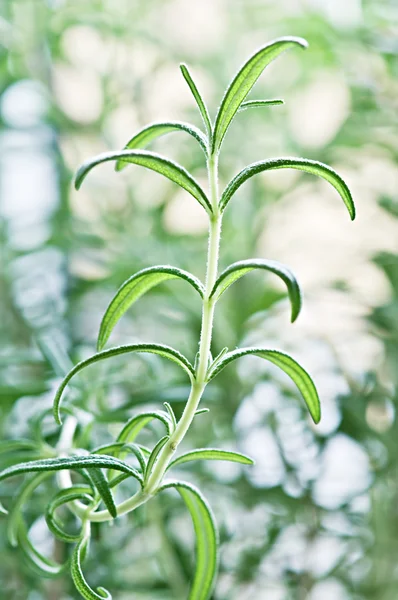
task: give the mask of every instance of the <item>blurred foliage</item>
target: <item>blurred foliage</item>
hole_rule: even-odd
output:
[[[84,159],[101,150],[121,147],[138,128],[156,118],[198,119],[177,64],[186,61],[196,74],[210,106],[216,107],[221,91],[246,55],[277,35],[301,35],[309,40],[311,48],[271,67],[258,85],[256,97],[284,97],[285,107],[241,114],[226,140],[221,175],[225,182],[246,163],[273,155],[303,155],[343,167],[358,207],[358,224],[339,228],[344,209],[334,217],[325,188],[305,177],[264,176],[245,186],[225,218],[221,265],[252,256],[291,260],[303,282],[309,308],[302,325],[289,327],[285,299],[272,280],[254,275],[236,284],[218,305],[213,351],[266,339],[282,349],[295,345],[324,395],[324,421],[316,430],[285,380],[249,361],[220,375],[203,400],[212,412],[197,419],[185,446],[231,445],[256,456],[255,468],[198,466],[194,474],[214,508],[222,535],[221,572],[214,599],[263,600],[395,600],[398,580],[395,558],[398,552],[397,365],[398,353],[398,207],[397,186],[398,10],[395,0],[246,0],[167,1],[111,0],[3,0],[0,11],[0,429],[2,438],[33,437],[37,418],[51,405],[55,382],[80,358],[93,352],[101,315],[117,285],[142,267],[169,262],[203,277],[207,235],[193,200],[156,176],[132,168],[120,176],[105,167],[95,172],[79,195],[71,190],[71,174]],[[120,599],[183,598],[191,568],[192,539],[189,520],[179,505],[165,500],[120,520],[103,536],[99,527],[86,573],[91,584],[104,583]],[[179,415],[186,397],[186,381],[153,357],[121,359],[81,377],[73,402],[79,409],[81,444],[103,444],[141,404],[155,406],[167,399]],[[140,340],[169,344],[194,358],[200,325],[199,303],[191,291],[174,283],[155,290],[125,316],[113,342]],[[75,599],[68,577],[44,582],[25,566],[20,551],[8,546],[4,522],[0,522],[1,586],[4,600]],[[62,560],[67,549],[51,542],[40,516],[52,482],[40,486],[25,516],[41,549]],[[158,141],[156,147],[201,176],[204,172],[199,152],[188,138]],[[57,443],[57,429],[49,416],[40,425],[47,444]],[[6,505],[21,484],[20,480],[1,489]],[[160,564],[157,557],[161,546],[168,560]],[[97,416],[88,423],[86,408]],[[14,452],[12,463],[24,457]]]

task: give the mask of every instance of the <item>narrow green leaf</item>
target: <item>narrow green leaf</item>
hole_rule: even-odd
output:
[[[18,545],[22,550],[30,565],[40,576],[50,578],[59,576],[65,566],[58,563],[44,556],[39,552],[36,549],[33,545],[30,539],[25,525],[23,521],[20,521],[18,529]]]
[[[167,346],[159,344],[129,344],[108,349],[98,353],[78,363],[65,377],[58,388],[54,400],[53,406],[55,419],[58,424],[61,424],[60,405],[63,392],[72,377],[85,368],[99,361],[132,352],[143,353],[151,353],[159,355],[176,363],[184,369],[192,380],[194,373],[193,367],[185,357],[177,351]]]
[[[134,441],[141,430],[154,419],[159,420],[165,427],[168,435],[171,434],[170,420],[168,414],[160,411],[149,411],[132,417],[124,426],[118,436],[117,441],[125,443]]]
[[[105,589],[101,587],[97,587],[98,593],[93,590],[88,583],[85,578],[81,567],[81,563],[86,553],[90,534],[90,527],[89,522],[85,524],[86,531],[85,535],[76,546],[71,559],[71,575],[75,586],[77,590],[85,600],[112,600],[111,594]]]
[[[145,473],[146,465],[145,457],[142,451],[140,446],[136,444],[132,444],[121,442],[114,442],[107,445],[101,446],[92,451],[92,453],[99,454],[114,454],[119,458],[121,454],[124,456],[129,453],[133,453],[136,457],[139,463],[143,475]]]
[[[225,189],[220,200],[220,210],[223,211],[230,200],[240,186],[246,181],[253,176],[264,171],[286,168],[291,168],[303,171],[321,177],[330,183],[337,191],[343,200],[348,210],[352,221],[355,217],[355,208],[350,190],[345,182],[337,172],[329,166],[319,162],[307,159],[299,158],[276,158],[251,164],[235,176]]]
[[[245,348],[238,349],[229,353],[216,365],[215,369],[209,372],[208,381],[212,380],[220,371],[232,361],[243,356],[254,355],[269,361],[281,368],[293,381],[296,385],[301,393],[305,401],[312,418],[316,424],[320,421],[321,412],[319,398],[316,388],[309,374],[291,357],[279,351],[260,348]]]
[[[148,480],[159,454],[162,448],[163,448],[170,438],[167,434],[157,442],[152,451],[148,459],[146,469],[144,482]]]
[[[254,461],[246,455],[237,452],[220,450],[220,449],[203,448],[190,451],[176,458],[169,464],[168,469],[175,466],[188,462],[196,460],[221,460],[240,463],[247,465],[253,465]]]
[[[197,182],[189,172],[180,165],[158,154],[144,150],[124,150],[103,153],[85,162],[78,170],[75,179],[75,186],[78,190],[89,171],[96,166],[105,162],[114,161],[119,161],[139,165],[159,173],[180,186],[192,195],[206,210],[210,215],[212,212],[212,207],[205,193]]]
[[[204,291],[203,284],[195,277],[191,274],[181,269],[170,266],[161,265],[143,269],[135,274],[123,283],[108,306],[103,317],[100,327],[97,344],[97,350],[101,350],[104,346],[116,324],[132,304],[136,302],[141,296],[157,285],[165,281],[175,279],[181,279],[187,281],[199,294],[203,299]]]
[[[108,511],[113,518],[116,518],[117,514],[117,510],[114,501],[112,493],[108,483],[101,469],[99,468],[91,468],[88,472],[90,479],[96,488]]]
[[[208,150],[208,141],[205,135],[198,128],[193,125],[177,121],[169,121],[171,122],[154,123],[144,128],[131,138],[124,148],[127,149],[134,149],[145,148],[151,141],[166,134],[180,131],[188,133],[190,135],[199,142],[206,155]],[[129,165],[121,160],[120,160],[116,162],[115,170],[119,171]]]
[[[188,68],[186,64],[180,64],[180,69],[184,78],[188,85],[193,95],[196,102],[208,135],[210,140],[212,135],[212,126],[208,110],[206,105],[196,85],[193,80]]]
[[[287,287],[291,305],[291,321],[294,322],[300,313],[302,301],[301,291],[298,283],[292,272],[286,267],[279,262],[261,259],[250,259],[237,262],[231,265],[221,273],[213,287],[210,297],[214,297],[216,301],[230,285],[246,274],[255,269],[261,269],[272,272],[277,275],[283,280]]]
[[[177,421],[172,407],[169,402],[165,402],[163,403],[169,415],[172,427],[172,432],[174,432],[177,426]]]
[[[217,529],[214,517],[211,509],[206,500],[198,489],[192,485],[184,482],[175,481],[167,483],[161,487],[161,491],[172,488],[176,489],[180,494],[184,501],[191,515],[196,537],[196,569],[189,595],[188,600],[207,600],[210,598],[214,585],[218,568],[218,546],[219,542]]]
[[[12,546],[17,546],[18,540],[18,534],[20,523],[22,519],[22,511],[23,507],[31,497],[35,490],[45,479],[52,474],[47,473],[41,473],[24,482],[16,496],[13,499],[12,507],[9,513],[9,516],[7,524],[7,536],[9,541]]]
[[[71,470],[107,468],[120,471],[132,476],[142,484],[142,478],[138,471],[126,463],[116,458],[104,455],[80,455],[78,456],[72,456],[55,458],[32,461],[25,463],[21,463],[5,469],[0,472],[0,481],[9,477],[31,472],[38,472],[65,470]]]
[[[49,503],[46,508],[45,518],[48,527],[54,536],[63,541],[69,543],[74,543],[79,541],[82,535],[81,532],[74,534],[70,534],[63,529],[63,523],[56,517],[56,510],[63,505],[76,500],[83,501],[93,502],[93,492],[90,486],[83,484],[79,484],[66,489],[60,490]]]
[[[204,414],[210,412],[210,409],[208,408],[201,408],[203,409],[199,409],[195,411],[195,416],[202,414]]]
[[[14,453],[23,450],[31,450],[40,451],[40,445],[36,442],[26,439],[20,439],[16,440],[4,440],[0,442],[0,454],[11,452]]]
[[[273,99],[271,100],[253,100],[247,101],[242,103],[239,108],[238,111],[239,112],[243,111],[249,108],[261,108],[271,106],[282,105],[284,104],[284,100],[280,99]]]
[[[226,132],[234,116],[261,74],[268,64],[276,58],[283,52],[288,49],[295,46],[305,48],[309,45],[303,38],[289,37],[284,37],[271,42],[256,52],[243,66],[229,85],[223,98],[216,117],[212,143],[212,153],[218,152]]]

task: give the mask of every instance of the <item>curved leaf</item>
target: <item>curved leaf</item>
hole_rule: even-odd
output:
[[[177,426],[177,420],[174,412],[172,407],[169,402],[165,402],[163,403],[168,413],[170,419],[172,431],[172,433],[174,432]]]
[[[144,148],[153,140],[166,134],[180,131],[188,133],[190,135],[199,142],[206,155],[208,146],[207,139],[205,135],[198,128],[193,125],[177,121],[169,121],[171,122],[154,123],[144,128],[131,138],[124,148],[127,149],[133,149]],[[125,162],[120,160],[116,162],[115,170],[119,171],[129,165]]]
[[[210,213],[212,213],[212,207],[205,193],[197,182],[190,173],[180,165],[162,156],[155,153],[143,150],[124,150],[103,153],[85,162],[78,170],[75,179],[75,188],[79,189],[88,172],[97,165],[110,161],[121,161],[142,166],[159,173],[174,182],[187,191]]]
[[[269,361],[279,367],[291,378],[298,388],[304,399],[312,418],[315,423],[319,423],[321,414],[319,398],[316,388],[310,376],[293,358],[279,351],[260,348],[245,348],[238,349],[229,353],[209,372],[208,381],[212,380],[220,371],[232,361],[243,356],[254,355]]]
[[[159,344],[132,344],[111,348],[98,353],[80,362],[67,374],[58,388],[55,396],[53,405],[54,409],[54,416],[57,423],[61,425],[60,407],[62,394],[65,388],[74,375],[83,369],[99,361],[109,358],[133,352],[142,353],[151,353],[159,355],[168,359],[176,363],[180,366],[187,372],[191,379],[194,377],[194,371],[192,366],[186,358],[177,351],[167,346]]]
[[[63,541],[69,543],[73,543],[78,542],[81,538],[81,532],[77,534],[71,534],[65,531],[62,527],[62,522],[57,519],[55,513],[58,508],[63,505],[76,500],[86,500],[92,503],[92,490],[90,486],[83,484],[79,484],[59,491],[49,503],[46,508],[45,518],[48,527],[54,536]]]
[[[293,273],[286,267],[279,262],[262,259],[248,260],[244,260],[234,263],[222,272],[215,283],[210,296],[217,300],[230,285],[247,273],[255,269],[263,269],[271,272],[277,275],[283,280],[287,287],[291,305],[291,321],[294,322],[297,318],[301,310],[302,298],[300,287]]]
[[[109,484],[105,477],[100,468],[91,468],[88,472],[90,479],[97,490],[107,509],[110,514],[115,519],[117,515],[117,511]]]
[[[251,100],[243,102],[242,103],[239,108],[237,112],[241,112],[249,108],[260,108],[270,106],[282,105],[284,104],[284,100],[280,99],[273,99],[269,100]]]
[[[142,451],[140,446],[136,444],[132,444],[121,442],[113,442],[113,443],[101,446],[92,451],[92,453],[99,454],[115,454],[119,458],[121,453],[123,456],[129,453],[133,453],[136,457],[139,463],[143,475],[146,469],[146,465],[144,453]]]
[[[59,576],[66,565],[62,565],[44,556],[39,552],[35,548],[30,540],[25,524],[21,521],[18,528],[18,546],[21,548],[33,569],[41,576],[50,578]]]
[[[9,541],[12,546],[17,546],[18,540],[18,533],[20,524],[22,520],[22,510],[23,506],[29,499],[35,490],[50,474],[48,473],[40,473],[27,481],[22,485],[16,497],[14,497],[12,507],[9,512],[9,516],[7,524],[7,536]]]
[[[180,69],[184,78],[188,85],[193,95],[196,102],[208,135],[210,140],[212,133],[212,126],[208,110],[204,101],[196,85],[193,80],[188,68],[186,64],[180,64]],[[207,154],[207,148],[206,151]]]
[[[228,87],[218,110],[215,122],[212,144],[212,153],[218,152],[226,132],[235,114],[265,68],[272,61],[283,52],[288,49],[295,46],[306,48],[308,45],[304,39],[295,37],[284,37],[275,40],[258,50],[243,66],[239,71]]]
[[[107,590],[101,587],[97,588],[98,593],[91,588],[85,578],[81,566],[82,560],[86,553],[90,534],[90,524],[86,522],[85,527],[86,531],[84,536],[76,546],[71,559],[71,575],[75,586],[77,590],[85,600],[112,600],[112,596]]]
[[[149,411],[132,417],[124,426],[118,436],[117,441],[125,443],[129,442],[133,442],[139,433],[148,423],[154,419],[156,419],[163,423],[167,431],[167,435],[171,435],[171,423],[168,414],[158,411]]]
[[[146,471],[145,473],[144,484],[147,480],[150,475],[160,452],[170,438],[168,435],[166,435],[158,441],[152,450],[147,462]]]
[[[39,472],[65,470],[95,469],[106,468],[120,471],[132,476],[142,484],[142,478],[138,471],[126,463],[116,458],[104,455],[81,455],[77,456],[72,456],[55,458],[32,461],[25,463],[21,463],[5,469],[0,472],[0,481],[12,476],[18,475],[30,472]]]
[[[160,488],[160,491],[172,488],[176,489],[180,494],[184,501],[191,515],[194,527],[196,538],[196,569],[189,595],[188,600],[209,600],[213,589],[218,568],[218,546],[219,542],[217,529],[214,517],[211,509],[206,500],[198,489],[192,485],[185,482],[176,481],[167,483]]]
[[[352,221],[355,217],[355,208],[350,190],[345,182],[337,172],[329,166],[319,162],[307,159],[294,158],[279,158],[256,162],[250,165],[237,174],[224,191],[220,200],[220,210],[223,211],[230,200],[240,186],[249,178],[261,172],[271,170],[286,168],[291,168],[303,171],[321,177],[330,183],[337,191],[343,200],[348,210]]]
[[[190,451],[176,458],[168,465],[168,469],[175,466],[188,462],[196,460],[221,460],[249,465],[253,465],[254,461],[249,457],[243,454],[231,451],[220,450],[220,449],[203,448]]]
[[[97,345],[98,350],[102,349],[116,324],[132,304],[137,301],[140,297],[155,286],[164,281],[175,279],[182,279],[190,283],[195,290],[203,297],[204,291],[203,284],[194,276],[188,272],[178,268],[166,265],[161,265],[147,268],[140,271],[135,274],[123,283],[108,306],[101,322]]]

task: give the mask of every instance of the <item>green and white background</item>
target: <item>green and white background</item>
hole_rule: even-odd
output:
[[[398,585],[398,457],[396,416],[398,339],[398,8],[395,0],[102,0],[2,0],[0,11],[0,428],[1,439],[31,436],[31,418],[51,406],[56,385],[74,362],[93,353],[101,315],[118,286],[133,273],[152,264],[171,263],[204,278],[207,222],[203,209],[187,194],[151,172],[132,167],[117,175],[109,164],[95,170],[78,194],[71,187],[72,174],[82,161],[102,151],[121,148],[136,130],[152,120],[186,120],[201,124],[191,97],[177,65],[188,63],[214,115],[225,87],[244,60],[259,46],[280,35],[298,35],[309,40],[309,50],[290,52],[268,67],[251,98],[283,98],[286,105],[239,114],[225,139],[219,173],[222,185],[250,162],[275,156],[303,156],[329,163],[347,179],[357,205],[357,220],[352,224],[334,190],[321,180],[288,170],[261,175],[247,183],[232,202],[224,221],[221,266],[252,256],[282,261],[294,271],[304,290],[304,309],[295,325],[290,325],[285,291],[272,276],[254,272],[234,285],[217,304],[213,350],[216,355],[224,346],[265,345],[290,352],[313,376],[321,396],[323,419],[315,428],[288,378],[255,359],[246,359],[225,370],[207,389],[203,403],[211,412],[197,419],[184,442],[185,449],[208,446],[234,448],[255,458],[256,466],[204,463],[184,471],[184,478],[200,485],[215,512],[222,536],[220,574],[213,600],[396,600]],[[189,517],[179,502],[167,497],[95,531],[85,572],[92,585],[105,585],[117,600],[183,599],[192,568],[193,534]],[[187,380],[161,359],[126,357],[93,368],[80,378],[83,391],[80,403],[103,416],[92,427],[92,439],[98,444],[107,442],[126,417],[142,406],[157,407],[167,399],[179,415],[187,395]],[[194,360],[200,325],[200,301],[182,282],[159,286],[129,312],[114,333],[114,343],[152,341],[176,347]],[[69,577],[45,582],[26,568],[21,552],[7,545],[5,520],[0,520],[0,592],[5,600],[64,600],[77,597]],[[68,549],[51,541],[42,514],[52,486],[40,488],[25,511],[31,538],[43,552],[62,560]],[[157,140],[155,149],[181,163],[207,184],[201,151],[182,135]],[[14,480],[1,488],[1,498],[8,503],[22,481]],[[47,437],[57,434],[50,417],[43,423]],[[0,455],[1,467],[11,464]]]

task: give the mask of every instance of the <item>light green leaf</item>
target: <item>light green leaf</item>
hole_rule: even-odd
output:
[[[171,426],[170,419],[167,413],[159,411],[148,411],[132,417],[124,426],[118,436],[117,441],[125,443],[134,441],[141,430],[154,419],[158,420],[166,427],[167,435],[171,435]]]
[[[114,501],[112,493],[107,480],[106,479],[100,468],[91,468],[88,472],[90,480],[91,480],[97,490],[107,509],[110,514],[115,519],[117,515],[117,510]]]
[[[16,440],[4,440],[0,442],[0,454],[11,452],[13,453],[24,450],[29,450],[40,451],[40,445],[36,442],[26,439],[20,439]]]
[[[174,466],[180,465],[184,463],[196,460],[221,460],[239,463],[249,465],[253,465],[254,461],[246,455],[231,451],[226,451],[218,449],[206,448],[189,451],[176,458],[169,464],[168,469]]]
[[[90,534],[90,526],[88,522],[85,525],[86,532],[82,539],[76,546],[71,559],[71,575],[75,586],[77,590],[85,600],[112,600],[111,594],[105,589],[101,587],[97,588],[98,593],[91,588],[85,578],[81,567],[81,563],[86,553]]]
[[[165,402],[163,403],[169,415],[172,427],[172,432],[174,432],[177,426],[177,421],[172,407],[169,402]]]
[[[208,110],[206,105],[196,85],[193,80],[188,68],[186,64],[180,64],[180,69],[184,78],[188,85],[193,95],[196,102],[208,135],[210,140],[212,135],[212,126]]]
[[[163,448],[170,438],[167,434],[157,442],[152,451],[148,459],[147,464],[144,481],[144,483],[147,481],[153,469],[155,463],[162,448]]]
[[[283,105],[284,101],[281,99],[274,99],[270,100],[253,100],[247,101],[242,103],[239,108],[238,111],[239,112],[243,111],[249,108],[261,108],[270,106]]]
[[[255,269],[261,269],[269,271],[277,275],[283,280],[287,287],[291,305],[291,321],[294,322],[297,318],[301,309],[302,298],[300,288],[296,279],[292,272],[286,267],[279,262],[261,259],[250,259],[237,262],[231,265],[221,273],[213,287],[210,297],[214,297],[216,301],[229,286],[241,277]]]
[[[144,148],[153,140],[166,134],[180,131],[188,133],[190,135],[199,142],[199,143],[207,156],[208,145],[208,141],[205,135],[198,128],[193,125],[177,121],[169,121],[171,122],[154,123],[144,128],[131,138],[124,148],[127,149],[135,149]],[[116,162],[115,170],[120,171],[129,164],[120,160]]]
[[[312,418],[315,423],[319,423],[321,414],[319,397],[315,386],[309,374],[291,357],[279,351],[260,348],[245,348],[232,351],[225,356],[208,375],[208,381],[212,380],[220,371],[232,361],[243,356],[252,355],[260,357],[273,363],[279,367],[291,378],[298,388],[302,395],[305,401]]]
[[[24,482],[16,496],[13,499],[12,507],[9,512],[9,516],[7,524],[7,536],[10,543],[14,548],[18,542],[18,533],[20,524],[22,519],[22,511],[23,507],[31,497],[37,487],[47,478],[52,474],[50,473],[41,473]]]
[[[26,527],[23,521],[20,521],[18,529],[18,545],[24,553],[25,557],[27,558],[30,565],[40,576],[50,578],[59,576],[65,566],[58,563],[44,556],[36,550],[29,538]]]
[[[78,190],[89,171],[96,166],[105,162],[114,161],[119,161],[139,165],[161,174],[175,183],[190,193],[206,210],[210,215],[212,212],[212,207],[205,193],[197,182],[190,173],[180,165],[158,154],[143,150],[124,150],[103,153],[85,162],[78,170],[75,179],[75,186]]]
[[[256,162],[248,166],[235,176],[225,189],[220,200],[220,210],[223,211],[230,200],[240,186],[246,181],[253,176],[264,171],[286,168],[291,168],[299,170],[321,177],[330,183],[337,191],[343,200],[348,210],[352,221],[355,217],[355,208],[350,190],[345,182],[337,172],[329,166],[319,162],[307,159],[294,158],[279,158]]]
[[[101,350],[108,339],[114,327],[130,306],[134,303],[144,294],[157,285],[165,281],[175,279],[181,279],[187,281],[199,294],[203,299],[204,289],[203,284],[195,277],[191,274],[181,269],[170,266],[161,265],[144,269],[138,272],[124,282],[117,292],[106,310],[100,326],[97,344],[97,349]]]
[[[45,517],[47,525],[52,534],[62,541],[69,543],[73,543],[78,542],[81,538],[82,533],[74,534],[70,534],[63,529],[63,524],[56,516],[56,510],[63,505],[76,500],[93,502],[93,491],[90,486],[83,484],[79,484],[59,491],[49,503],[46,508],[46,512]]]
[[[113,442],[113,443],[101,446],[92,451],[92,453],[99,454],[114,454],[118,457],[122,456],[123,457],[129,453],[133,453],[136,457],[139,463],[143,475],[146,469],[146,463],[144,454],[140,446],[136,444],[132,444],[121,442]]]
[[[293,37],[284,37],[271,42],[256,52],[243,66],[229,85],[223,98],[216,117],[212,143],[212,153],[217,153],[220,147],[226,132],[234,116],[261,74],[268,64],[280,55],[284,51],[294,46],[306,48],[308,44],[304,39]]]
[[[90,455],[70,456],[32,461],[11,466],[5,469],[0,472],[0,481],[9,477],[31,472],[38,472],[65,470],[73,470],[106,468],[120,471],[132,476],[142,484],[142,478],[138,471],[126,463],[116,458],[104,455]]]
[[[218,568],[218,546],[219,542],[217,529],[214,517],[211,509],[206,500],[198,489],[192,485],[185,482],[176,481],[167,483],[161,487],[160,491],[172,488],[176,489],[180,494],[184,501],[191,515],[194,527],[196,538],[196,569],[188,600],[209,600],[213,589]]]
[[[80,362],[65,376],[56,393],[53,405],[55,421],[61,425],[60,407],[62,395],[64,390],[73,376],[85,368],[99,361],[132,352],[141,353],[151,353],[159,355],[176,363],[184,369],[193,381],[194,375],[194,371],[192,366],[186,358],[177,351],[167,346],[159,344],[129,344],[108,349],[98,353]]]

